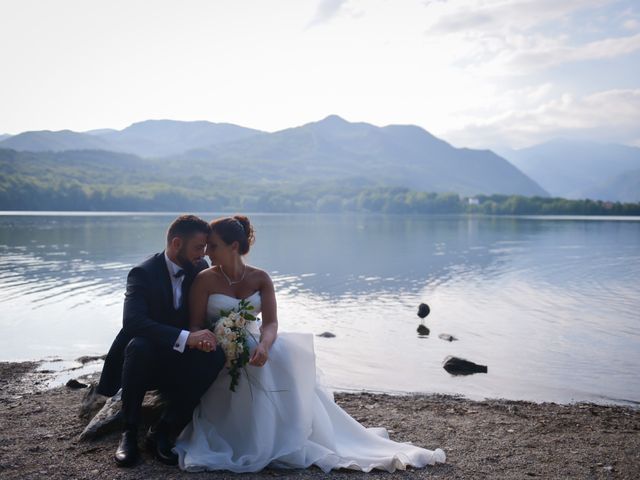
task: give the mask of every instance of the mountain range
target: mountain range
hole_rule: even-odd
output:
[[[126,163],[133,171],[142,168],[136,178],[137,182],[166,182],[176,178],[211,177],[210,188],[219,188],[220,182],[240,184],[250,177],[257,187],[276,189],[283,185],[334,183],[355,187],[404,187],[419,191],[458,193],[467,196],[482,194],[516,194],[526,196],[550,196],[574,199],[586,198],[640,203],[640,147],[558,139],[520,150],[500,150],[498,155],[492,151],[456,148],[419,127],[411,125],[393,125],[379,127],[366,123],[351,123],[333,114],[322,120],[271,133],[231,124],[196,121],[151,120],[135,123],[123,130],[99,129],[85,132],[61,131],[33,131],[13,135],[0,135],[0,148],[33,153],[28,157],[30,165],[38,162],[38,153],[50,153],[43,162],[52,173],[58,172],[64,179],[63,166],[66,159],[81,169],[85,157],[89,170],[96,167],[95,159],[99,157],[105,166],[114,163],[115,173]],[[54,152],[57,163],[50,164]],[[100,155],[88,151],[103,151]]]
[[[94,149],[135,154],[142,157],[152,157],[169,155],[183,152],[190,149],[210,146],[222,142],[235,140],[263,132],[226,123],[215,123],[203,121],[184,122],[168,120],[149,120],[136,123],[122,130],[102,129],[80,133],[67,130],[59,131],[36,131],[26,132],[0,140],[0,148],[37,152],[46,151],[58,152],[62,151]]]
[[[57,163],[50,164],[52,157],[48,156],[48,168],[62,167],[65,158],[72,157],[76,168],[83,155],[77,151],[96,150],[131,154],[145,158],[143,162],[128,157],[134,165],[147,165],[154,182],[172,182],[179,178],[207,177],[207,185],[223,182],[240,184],[249,181],[258,188],[334,182],[357,186],[405,187],[419,191],[438,192],[453,192],[468,196],[480,194],[515,194],[527,196],[548,196],[546,191],[503,158],[488,150],[455,148],[419,127],[411,125],[394,125],[379,127],[366,123],[352,123],[332,114],[323,120],[271,133],[223,123],[153,120],[137,123],[120,131],[107,129],[84,132],[59,131],[26,132],[0,140],[0,149],[35,152],[29,160],[37,162],[37,152],[57,152]]]
[[[614,144],[601,144],[593,142],[556,139],[545,143],[519,150],[505,150],[500,153],[553,196],[571,199],[581,199],[586,198],[627,202],[640,202],[640,148]]]

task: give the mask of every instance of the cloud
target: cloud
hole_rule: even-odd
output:
[[[524,45],[504,50],[490,62],[482,67],[494,70],[500,69],[510,74],[526,74],[536,70],[540,70],[571,62],[606,59],[623,56],[640,50],[640,34],[629,36],[603,39],[578,46],[568,46],[561,40],[544,39],[536,45]]]
[[[427,29],[427,36],[432,39],[445,37],[457,40],[457,47],[451,51],[454,63],[470,73],[489,76],[505,76],[521,75],[572,62],[620,57],[640,50],[640,34],[625,36],[609,28],[589,27],[590,35],[596,34],[602,38],[587,42],[579,35],[586,30],[584,15],[597,22],[615,13],[609,7],[604,14],[597,9],[611,4],[613,0],[567,0],[560,2],[553,0],[462,0],[445,4],[438,4],[432,7],[431,24]],[[635,25],[633,19],[627,19],[625,31],[629,32]],[[630,11],[621,14],[627,17],[631,15]],[[619,30],[621,25],[616,21]]]
[[[478,118],[471,120],[462,128],[445,134],[445,138],[458,145],[473,146],[498,146],[525,147],[555,137],[587,138],[601,141],[633,144],[640,136],[640,89],[616,89],[593,93],[580,97],[569,94],[563,94],[536,106],[526,108],[508,110],[489,118]]]
[[[347,0],[320,0],[315,14],[313,19],[308,23],[308,28],[321,24],[328,22],[336,16],[344,5],[349,1]]]
[[[640,27],[640,21],[634,18],[632,18],[624,21],[622,25],[624,29],[629,30],[638,30]]]
[[[434,22],[427,28],[427,33],[436,35],[458,33],[467,33],[471,31],[478,31],[488,34],[510,30],[524,31],[553,20],[561,19],[579,10],[596,8],[611,3],[613,0],[517,0],[513,1],[497,0],[459,0],[455,2],[428,6],[437,6],[434,10]]]

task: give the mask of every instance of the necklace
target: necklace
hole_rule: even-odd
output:
[[[220,270],[224,277],[227,281],[230,287],[231,286],[237,284],[243,281],[246,271],[246,265],[244,265],[244,268],[240,279],[236,281],[231,281],[231,280],[226,274],[223,269],[221,265],[220,266]]]

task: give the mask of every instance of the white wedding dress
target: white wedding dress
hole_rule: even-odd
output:
[[[225,368],[202,398],[200,404],[194,411],[192,422],[183,430],[176,443],[180,468],[187,471],[226,470],[237,472],[256,472],[268,466],[279,468],[304,468],[315,465],[327,472],[332,469],[345,468],[366,471],[379,468],[390,472],[408,467],[422,467],[445,461],[445,453],[439,449],[432,451],[409,444],[391,441],[383,428],[365,428],[350,416],[334,402],[333,395],[317,381],[312,334],[280,332],[269,353],[269,359],[263,367],[246,366],[234,393],[229,390],[230,376]],[[213,294],[208,299],[207,314],[210,319],[217,320],[221,309],[230,310],[238,305],[239,299],[222,294]],[[259,322],[249,322],[248,326],[250,347],[254,349],[259,336]],[[254,306],[256,312],[260,311],[260,293],[256,292],[246,299]]]

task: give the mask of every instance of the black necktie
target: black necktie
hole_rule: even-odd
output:
[[[179,278],[185,275],[185,271],[183,269],[179,269],[174,275],[175,278]]]

